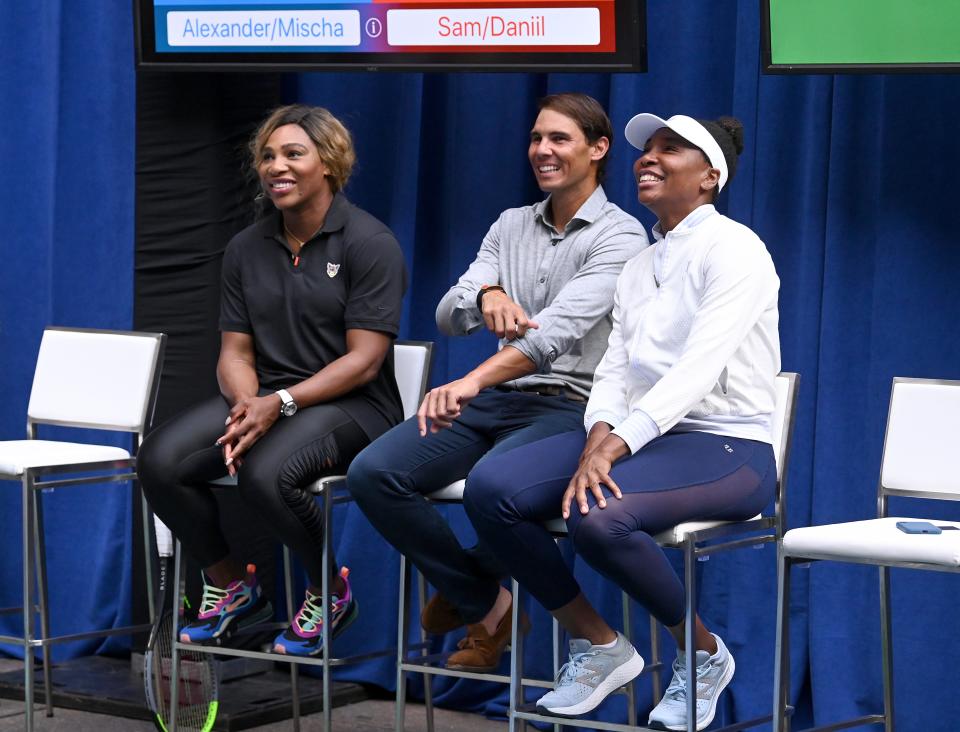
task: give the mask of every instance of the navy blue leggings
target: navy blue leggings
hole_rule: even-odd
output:
[[[653,535],[683,522],[699,520],[744,520],[760,513],[773,496],[776,482],[775,458],[770,444],[699,432],[668,433],[615,464],[610,474],[624,494],[621,501],[608,496],[606,508],[600,509],[588,490],[589,512],[583,517],[574,503],[567,525],[576,550],[593,568],[621,587],[664,625],[675,626],[684,620],[685,596],[683,586]],[[580,431],[557,435],[484,460],[469,474],[464,505],[483,543],[493,551],[507,570],[548,610],[556,610],[573,600],[581,590],[543,523],[559,517],[562,495],[576,470],[586,435]]]

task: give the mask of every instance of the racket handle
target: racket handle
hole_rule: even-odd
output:
[[[173,538],[172,533],[168,527],[155,515],[153,517],[157,548],[159,556],[165,557],[169,557],[173,555]]]

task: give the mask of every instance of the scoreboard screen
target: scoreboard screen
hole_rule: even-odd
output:
[[[960,70],[960,0],[761,0],[763,69],[769,73],[920,72],[955,72]]]
[[[350,2],[339,0],[135,0],[137,60],[140,67],[266,70],[374,69],[421,70],[582,71],[644,71],[646,66],[645,0],[362,0]]]

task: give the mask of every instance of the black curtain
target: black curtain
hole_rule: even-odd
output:
[[[219,393],[215,373],[219,344],[219,284],[222,254],[228,239],[254,220],[253,200],[258,188],[248,168],[247,143],[254,128],[280,100],[280,78],[276,75],[145,73],[138,75],[137,99],[136,199],[134,277],[134,328],[165,333],[169,336],[154,426],[159,425],[189,406]],[[228,488],[217,491],[223,527],[231,546],[242,548],[242,559],[258,566],[258,577],[268,593],[275,591],[276,542]],[[188,593],[195,599],[199,590],[199,573],[188,570]],[[134,593],[135,613],[144,613],[143,597]],[[135,572],[141,572],[142,561],[134,561]]]

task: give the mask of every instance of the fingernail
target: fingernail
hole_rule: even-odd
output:
[[[219,447],[221,446],[221,442],[222,441],[218,440],[213,444],[217,447]]]
[[[598,503],[601,508],[605,508],[606,507],[606,503],[605,501],[602,501]]]
[[[225,462],[225,466],[228,467],[233,463],[233,458],[228,458]]]
[[[231,418],[228,416],[225,421],[224,425],[229,425],[231,421]]]

